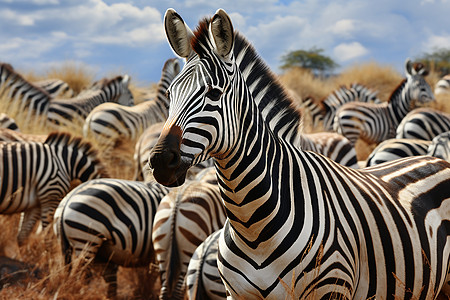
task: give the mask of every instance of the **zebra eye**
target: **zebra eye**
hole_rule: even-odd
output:
[[[169,101],[170,99],[170,94],[169,90],[166,90],[165,95],[165,96]]]
[[[215,88],[212,88],[207,92],[206,96],[212,100],[217,101],[219,100],[222,93],[219,89]]]

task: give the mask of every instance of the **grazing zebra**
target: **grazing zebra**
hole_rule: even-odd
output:
[[[359,138],[368,143],[378,143],[391,138],[395,137],[395,131],[398,125],[410,110],[416,106],[425,104],[435,100],[431,88],[422,76],[428,72],[424,69],[417,71],[414,67],[412,62],[408,59],[405,67],[406,77],[399,86],[395,89],[390,98],[387,102],[379,104],[367,103],[347,103],[340,107],[336,113],[334,124],[334,130],[348,138],[353,146]]]
[[[166,120],[168,113],[169,102],[165,95],[167,88],[173,79],[180,71],[180,66],[178,60],[174,58],[166,61],[163,68],[161,78],[158,85],[158,90],[156,98],[141,103],[134,106],[128,107],[114,103],[105,103],[96,107],[89,115],[84,123],[83,132],[85,137],[91,136],[107,148],[110,146],[114,146],[117,141],[121,139],[130,140],[136,140],[146,128],[158,122],[162,122]]]
[[[397,127],[396,136],[398,138],[421,139],[430,141],[436,136],[442,133],[450,130],[450,114],[431,108],[417,108],[408,113],[402,121]]]
[[[220,277],[217,264],[217,259],[219,238],[222,233],[222,229],[219,229],[208,237],[207,237],[203,243],[199,245],[192,256],[187,269],[186,279],[187,293],[189,299],[194,299],[199,300],[204,299],[219,300],[226,299],[226,292],[225,287]]]
[[[118,76],[108,81],[104,82],[100,89],[85,93],[81,96],[69,100],[65,99],[55,99],[49,102],[47,125],[50,129],[58,130],[62,126],[76,130],[82,127],[89,113],[97,106],[103,103],[111,102],[129,106],[133,105],[133,97],[128,87],[130,78],[128,75]]]
[[[51,98],[71,98],[75,96],[75,93],[69,85],[69,84],[64,81],[60,79],[55,79],[52,78],[48,79],[42,80],[35,82],[34,81],[34,85],[43,89],[48,92]]]
[[[185,278],[187,267],[192,255],[197,247],[213,232],[223,227],[226,218],[224,209],[222,204],[218,185],[202,181],[191,181],[176,189],[171,190],[162,200],[155,215],[152,238],[156,256],[159,265],[161,280],[161,286],[160,299],[183,299],[185,292]]]
[[[12,142],[0,143],[0,156],[2,160],[0,164],[0,174],[2,183],[0,187],[0,213],[9,214],[24,212],[20,221],[18,239],[19,246],[23,244],[37,222],[40,218],[44,229],[52,220],[54,211],[62,198],[69,190],[71,181],[77,179],[83,182],[106,175],[105,169],[97,158],[97,154],[90,144],[83,141],[79,138],[73,137],[67,133],[51,133],[43,143],[33,142]]]
[[[450,199],[450,163],[440,159],[424,156],[404,159],[361,170],[355,170],[338,164],[322,155],[299,149],[290,142],[299,134],[286,116],[291,105],[281,102],[267,103],[267,107],[277,105],[278,115],[268,115],[253,97],[233,56],[233,47],[245,39],[238,33],[234,33],[230,18],[221,8],[211,19],[203,19],[193,34],[173,8],[166,11],[164,23],[168,40],[175,53],[188,60],[167,91],[172,105],[162,133],[149,158],[155,179],[164,185],[177,186],[184,182],[187,169],[209,157],[213,157],[227,220],[219,240],[218,267],[230,298],[258,299],[262,298],[277,299],[290,295],[294,298],[335,299],[399,298],[430,299],[435,297],[445,282],[449,266],[448,222],[450,218],[448,207]],[[255,55],[252,64],[263,64],[262,59]]]
[[[103,276],[108,285],[108,297],[115,297],[117,290],[117,272],[118,266],[130,267],[147,266],[154,261],[154,252],[151,238],[154,215],[161,200],[169,190],[156,182],[146,183],[126,180],[105,178],[93,180],[80,185],[70,192],[60,203],[55,213],[54,231],[61,245],[66,264],[70,264],[73,252],[76,257],[83,257],[89,262],[92,258],[95,264],[104,266]]]
[[[310,97],[306,98],[303,103],[304,107],[310,112],[313,128],[319,128],[321,122],[324,131],[332,131],[335,114],[339,107],[346,103],[358,101],[361,102],[365,102],[382,103],[376,96],[377,92],[372,91],[363,85],[354,82],[350,87],[342,86],[333,92],[318,104]]]
[[[385,162],[407,157],[413,156],[426,155],[431,144],[431,141],[420,140],[416,139],[397,139],[393,138],[385,141],[379,144],[371,153],[368,157],[366,162],[366,166],[373,166]]]
[[[0,128],[3,128],[15,131],[18,131],[19,129],[14,119],[10,117],[4,113],[0,113]]]
[[[448,75],[446,75],[436,83],[434,92],[436,95],[439,94],[449,94],[450,92],[450,74]]]

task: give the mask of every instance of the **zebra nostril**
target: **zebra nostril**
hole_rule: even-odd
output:
[[[167,167],[171,168],[175,168],[179,166],[180,162],[180,156],[178,152],[174,151],[169,151],[167,152],[166,153],[166,157],[165,159],[167,163]]]

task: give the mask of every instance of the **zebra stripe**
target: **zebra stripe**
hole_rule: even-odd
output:
[[[202,181],[192,181],[185,184],[181,187],[170,191],[162,200],[155,215],[152,240],[159,265],[161,280],[161,286],[160,299],[183,299],[185,292],[185,277],[188,264],[196,248],[213,232],[223,227],[226,218],[224,209],[222,204],[218,185],[209,183]]]
[[[116,179],[95,179],[80,185],[70,192],[60,203],[55,213],[54,231],[61,245],[66,264],[71,262],[72,251],[76,257],[83,257],[88,261],[93,259],[95,263],[104,265],[105,271],[103,275],[105,280],[108,284],[108,298],[115,297],[117,290],[117,266],[132,267],[145,266],[154,261],[154,252],[151,238],[154,215],[161,200],[169,190],[155,182],[147,183]]]
[[[187,58],[186,65],[168,89],[171,105],[168,118],[160,138],[149,157],[155,179],[166,185],[174,186],[183,184],[187,168],[209,157],[213,157],[223,202],[228,217],[219,240],[218,267],[230,298],[285,298],[287,294],[295,298],[336,299],[366,299],[374,296],[382,300],[390,297],[428,299],[435,297],[443,285],[448,272],[450,246],[447,242],[450,232],[445,225],[450,218],[448,207],[450,199],[450,163],[439,159],[424,156],[404,159],[361,170],[356,170],[342,166],[321,155],[299,149],[289,141],[294,140],[292,126],[284,114],[267,115],[253,97],[237,65],[232,51],[238,37],[234,32],[228,15],[221,9],[209,20],[202,20],[193,35],[175,10],[169,9],[165,16],[165,28],[172,49],[179,55]],[[279,132],[285,132],[285,139],[280,138]],[[268,107],[276,105],[267,102]]]
[[[180,68],[178,60],[174,58],[166,61],[162,71],[162,75],[157,88],[158,90],[156,98],[141,103],[134,106],[128,107],[113,103],[105,103],[98,106],[91,112],[84,123],[83,132],[85,137],[91,136],[97,141],[106,147],[114,145],[119,139],[132,140],[136,140],[146,128],[158,122],[162,122],[166,120],[168,113],[169,102],[165,95],[167,88],[173,79],[179,72]]]
[[[353,146],[359,138],[370,144],[373,143],[379,143],[390,138],[395,137],[395,131],[398,125],[411,109],[418,105],[422,105],[435,100],[431,88],[422,76],[425,71],[417,70],[413,67],[413,63],[408,59],[405,67],[406,77],[399,86],[395,89],[388,102],[379,104],[367,103],[347,103],[340,107],[336,114],[334,122],[334,130],[348,138]]]
[[[226,292],[225,287],[220,277],[217,265],[218,246],[219,238],[222,233],[222,228],[212,234],[201,244],[198,247],[195,251],[188,265],[186,277],[186,282],[188,299],[193,299],[200,300],[204,299],[219,300],[226,299]]]
[[[103,103],[112,102],[129,106],[133,104],[133,97],[128,87],[130,78],[127,74],[124,76],[118,76],[104,83],[100,89],[87,92],[82,95],[67,101],[67,99],[55,99],[50,102],[48,108],[47,126],[51,129],[56,130],[60,129],[61,126],[77,131],[82,128],[86,118],[95,107]]]
[[[450,74],[446,75],[442,78],[436,83],[434,92],[436,95],[441,94],[449,94],[450,92]]]
[[[430,146],[427,151],[427,154],[435,157],[450,161],[450,131],[442,133],[434,138],[433,139]]]
[[[396,137],[400,138],[421,139],[431,141],[435,137],[443,132],[450,131],[450,114],[430,108],[418,108],[413,110],[408,114],[404,118],[397,128]]]
[[[319,128],[321,123],[324,130],[327,131],[332,131],[333,129],[335,114],[339,107],[346,103],[358,101],[359,102],[363,102],[382,103],[377,97],[377,92],[372,91],[363,85],[354,82],[350,87],[342,86],[335,90],[318,104],[310,97],[306,98],[303,105],[310,112],[313,128]]]
[[[90,144],[83,141],[66,133],[51,133],[44,143],[30,142],[20,142],[0,143],[0,155],[2,159],[0,165],[0,214],[11,214],[24,211],[19,228],[18,243],[22,245],[32,230],[36,221],[40,219],[44,228],[52,221],[53,214],[61,199],[69,190],[71,181],[78,178],[81,182],[102,176],[106,176],[105,170],[97,158],[97,153],[92,148]]]
[[[4,129],[3,128],[15,131],[18,131],[19,129],[14,119],[10,117],[4,113],[0,113],[0,128]]]
[[[42,80],[35,82],[34,81],[34,85],[43,89],[48,92],[51,98],[71,98],[75,96],[75,93],[71,88],[68,83],[60,79],[56,79],[50,78],[48,79]]]
[[[0,128],[0,142],[38,142],[43,143],[47,139],[47,135],[43,135],[27,134],[17,131],[5,128]]]
[[[371,166],[401,158],[413,156],[426,155],[431,144],[431,142],[429,141],[413,139],[390,139],[379,144],[371,153],[368,157],[366,164],[366,166]]]

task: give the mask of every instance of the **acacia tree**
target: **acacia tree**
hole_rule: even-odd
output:
[[[418,60],[424,63],[428,69],[434,70],[442,76],[450,73],[450,49],[442,48],[436,48],[430,53],[425,53],[420,56],[417,60]]]
[[[282,64],[280,68],[283,69],[288,69],[296,66],[304,68],[309,69],[315,73],[320,73],[322,74],[326,71],[330,71],[338,66],[331,58],[322,54],[325,50],[318,48],[314,47],[309,50],[297,50],[289,52],[281,57]]]

